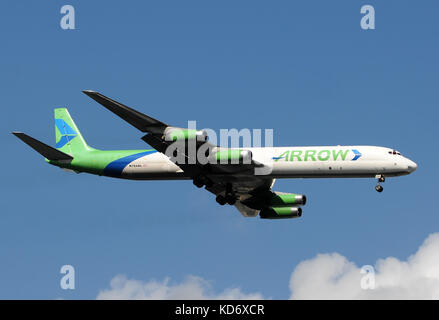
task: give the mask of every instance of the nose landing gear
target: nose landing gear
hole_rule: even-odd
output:
[[[382,188],[381,183],[384,183],[385,181],[385,176],[380,174],[381,175],[377,175],[376,177],[378,180],[376,187],[375,185],[375,190],[380,193],[383,191],[383,186]]]

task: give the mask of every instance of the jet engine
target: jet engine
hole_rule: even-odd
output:
[[[271,192],[255,195],[240,202],[252,209],[260,210],[260,218],[265,219],[297,218],[302,216],[302,211],[301,206],[305,205],[307,200],[305,195],[289,193],[275,192],[269,191]]]
[[[287,205],[294,206],[301,206],[306,204],[306,196],[304,195],[289,193],[285,193],[275,192],[272,197],[270,201],[270,205],[273,206],[283,206]]]
[[[204,130],[200,130],[188,129],[173,127],[169,127],[165,130],[163,138],[166,142],[184,141],[189,140],[195,140],[202,143],[206,142],[208,139],[208,135],[206,131]]]
[[[285,207],[271,207],[261,210],[259,214],[261,219],[278,219],[293,218],[297,218],[302,216],[302,209],[299,207],[287,206]]]
[[[217,151],[213,153],[211,158],[211,162],[218,163],[223,163],[230,164],[228,163],[237,164],[250,164],[252,161],[252,152],[248,150],[232,149],[218,149]]]

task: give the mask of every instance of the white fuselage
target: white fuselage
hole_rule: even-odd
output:
[[[263,168],[255,169],[255,175],[265,175],[275,178],[320,178],[343,177],[375,177],[380,174],[388,177],[405,175],[415,171],[417,167],[416,163],[404,157],[398,152],[390,148],[371,146],[319,146],[317,147],[277,147],[255,148],[241,148],[241,150],[251,150],[254,161],[264,164]],[[161,153],[157,152],[152,154],[139,158],[128,164],[122,171],[122,178],[146,180],[155,179],[189,179],[190,177],[167,157]]]

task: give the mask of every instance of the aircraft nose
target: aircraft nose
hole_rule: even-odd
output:
[[[413,161],[409,159],[407,159],[408,165],[407,163],[409,173],[410,173],[414,172],[417,168],[417,164]]]

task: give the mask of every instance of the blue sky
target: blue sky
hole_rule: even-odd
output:
[[[403,259],[415,252],[427,235],[439,231],[439,219],[437,206],[438,158],[437,139],[439,53],[437,15],[439,7],[436,1],[345,1],[146,1],[115,2],[103,1],[9,1],[0,3],[0,79],[2,111],[0,140],[2,147],[0,189],[0,298],[94,298],[118,274],[145,281],[170,277],[172,283],[179,283],[188,275],[196,275],[211,282],[215,292],[237,286],[246,292],[261,292],[265,297],[289,298],[289,277],[298,263],[319,253],[338,252],[359,265],[374,263],[378,258],[392,256]],[[45,163],[42,158],[9,133],[14,130],[23,131],[54,146],[53,107],[67,106],[89,145],[101,149],[146,148],[139,132],[81,93],[82,89],[94,89],[167,123],[183,126],[190,120],[196,120],[199,126],[218,130],[222,128],[273,128],[275,146],[365,144],[393,147],[418,163],[418,171],[409,176],[386,181],[382,195],[375,192],[373,179],[277,180],[274,190],[307,194],[308,200],[302,218],[282,221],[245,220],[233,207],[218,207],[212,194],[195,188],[191,182],[140,182],[66,173]],[[360,27],[360,7],[365,4],[373,4],[376,11],[376,30],[363,31]],[[76,290],[61,290],[59,268],[65,264],[74,265],[76,272]],[[61,7],[69,3],[76,8],[76,30],[62,30],[59,25]]]

